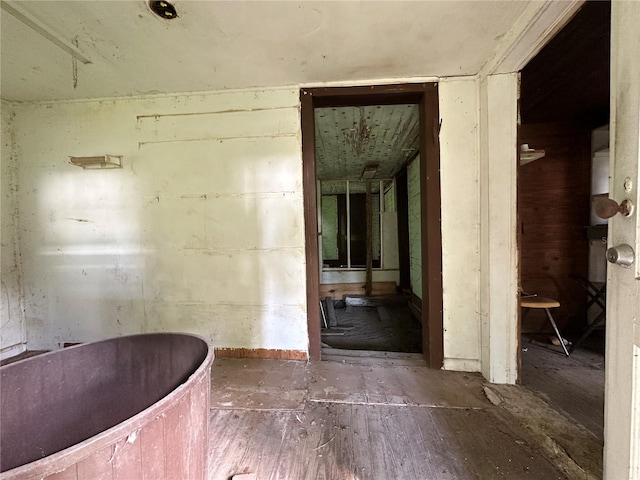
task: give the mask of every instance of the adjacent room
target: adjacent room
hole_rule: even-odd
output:
[[[0,0],[1,96],[1,284],[0,335],[2,418],[0,469],[4,478],[46,478],[343,479],[639,478],[640,302],[638,160],[640,84],[640,3],[570,0],[413,2],[147,1],[64,1]],[[557,335],[543,310],[521,316],[523,292],[559,301],[549,308],[559,327]],[[591,198],[603,200],[609,223],[590,218]],[[578,395],[590,381],[608,386],[586,402]],[[599,328],[577,342],[606,310],[606,338]],[[572,367],[582,358],[594,376],[578,377]],[[562,390],[566,372],[582,390]],[[568,357],[562,350],[581,343]],[[547,45],[557,56],[545,60]]]
[[[522,384],[544,395],[557,407],[588,428],[591,433],[602,442],[604,425],[604,360],[605,348],[607,219],[598,216],[598,204],[609,195],[609,84],[611,3],[607,2],[588,2],[567,25],[521,72],[520,168],[518,174],[518,198],[520,254],[520,280],[522,304]],[[557,327],[552,325],[545,310],[536,301],[541,298],[554,301],[548,310]]]
[[[421,296],[419,147],[420,143],[419,109],[415,104],[315,108],[316,172],[320,194],[319,238],[322,268],[320,286],[323,303],[321,313],[326,324],[321,338],[325,345],[324,358],[331,354],[331,349],[366,351],[377,351],[421,354],[422,349],[420,316],[415,304]],[[403,296],[401,278],[409,279]]]

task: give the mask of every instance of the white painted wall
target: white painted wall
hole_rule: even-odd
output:
[[[19,195],[27,328],[29,348],[56,348],[62,342],[83,341],[145,331],[186,331],[203,335],[217,347],[269,348],[308,351],[306,313],[301,154],[298,88],[275,89],[72,103],[16,105],[15,127],[19,146]],[[68,156],[97,155],[107,153],[125,156],[123,170],[86,171],[68,163]]]
[[[21,290],[20,251],[18,246],[17,183],[17,168],[13,136],[13,109],[10,104],[3,102],[0,109],[2,119],[1,152],[1,238],[0,254],[1,260],[0,270],[1,274],[0,323],[0,354],[2,359],[22,352],[25,348],[24,315],[22,304],[23,298]]]
[[[301,156],[297,88],[69,103],[17,105],[15,125],[18,145],[21,234],[29,348],[55,348],[61,343],[146,331],[186,331],[202,334],[218,347],[307,350]],[[480,84],[473,79],[444,80],[440,83],[443,262],[445,369],[480,370],[480,310],[478,93]],[[105,153],[124,155],[123,170],[85,171],[67,163],[69,155],[94,155]],[[397,280],[397,271],[374,271],[374,281]],[[322,283],[340,283],[359,280],[323,277]],[[343,273],[339,275],[357,275],[365,272]]]
[[[515,383],[517,378],[518,318],[518,289],[516,192],[517,162],[518,73],[491,75],[480,80],[480,223],[481,227],[480,236],[480,307],[482,326],[482,374],[490,381],[496,383]]]
[[[444,369],[472,371],[480,371],[480,350],[481,332],[479,299],[480,295],[480,264],[479,143],[478,121],[479,97],[479,82],[475,79],[443,80],[439,85],[439,99],[442,124],[440,135],[442,218],[444,360]]]

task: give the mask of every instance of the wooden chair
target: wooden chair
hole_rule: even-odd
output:
[[[551,324],[566,355],[569,356],[569,352],[564,339],[561,335],[556,323],[550,312],[550,308],[556,308],[560,307],[560,302],[556,300],[538,296],[536,295],[523,295],[519,300],[521,308],[526,309],[523,314],[523,319],[529,309],[544,309]]]

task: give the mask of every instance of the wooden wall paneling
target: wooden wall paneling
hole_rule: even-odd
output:
[[[545,150],[545,157],[519,168],[518,187],[518,209],[520,222],[521,284],[524,291],[554,298],[560,301],[561,307],[552,312],[560,327],[568,334],[580,330],[585,321],[586,295],[583,288],[570,275],[575,274],[588,276],[588,243],[586,227],[589,223],[590,189],[590,131],[563,124],[524,124],[520,130],[520,143],[528,143],[531,148]],[[523,333],[551,331],[543,311],[530,311],[523,320],[522,329]]]
[[[137,432],[132,432],[130,436],[119,441],[116,445],[112,463],[113,463],[113,480],[129,480],[133,478],[142,478],[142,460],[140,446],[140,442],[137,437]]]
[[[77,471],[77,465],[73,465],[60,472],[55,473],[46,477],[46,480],[78,480]]]
[[[146,466],[142,473],[142,480],[163,480],[166,478],[164,461],[165,455],[164,450],[165,446],[164,429],[164,417],[158,417],[148,424],[140,432],[140,437],[141,453],[143,461]]]
[[[170,452],[166,463],[165,467],[166,478],[170,479],[189,478],[189,446],[188,439],[190,432],[184,426],[181,419],[190,416],[190,393],[180,399],[178,403],[173,406],[166,415],[164,425],[165,448]]]
[[[578,13],[524,68],[521,75],[521,116],[524,123],[528,124],[565,121],[588,128],[595,128],[607,123],[609,119],[609,108],[611,9],[611,1],[586,1]]]
[[[103,448],[77,463],[78,480],[112,480],[113,476],[113,466],[110,461],[113,456],[113,448],[110,446]]]

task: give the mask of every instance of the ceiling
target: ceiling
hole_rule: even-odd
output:
[[[8,0],[0,11],[1,98],[18,102],[83,99],[265,87],[358,82],[389,78],[402,79],[475,75],[511,42],[514,33],[531,16],[531,1],[320,1],[173,1],[179,17],[173,20],[160,19],[152,13],[146,0],[42,1]],[[377,165],[375,179],[390,179],[419,149],[419,118],[417,105],[319,108],[315,110],[317,175],[320,180],[342,179],[359,180],[365,164]],[[73,59],[68,50],[74,50],[80,59]],[[351,188],[365,188],[362,183]]]
[[[415,156],[419,148],[419,112],[417,103],[409,105],[393,105],[353,107],[315,108],[316,175],[319,180],[341,179],[346,180],[360,180],[365,165],[376,166],[374,179],[392,179],[403,164]]]
[[[610,28],[611,6],[610,1],[588,1],[565,27],[526,65],[521,74],[521,115],[523,124],[558,122],[569,123],[575,126],[590,129],[606,124],[609,120]]]
[[[14,1],[7,4],[18,8],[67,44],[73,44],[92,61],[87,64],[77,61],[77,76],[69,54],[3,9],[1,13],[1,97],[10,101],[60,100],[292,85],[358,81],[371,79],[474,75],[492,55],[531,2],[527,1],[303,1],[173,1],[180,18],[165,20],[154,16],[144,0],[108,1]]]

